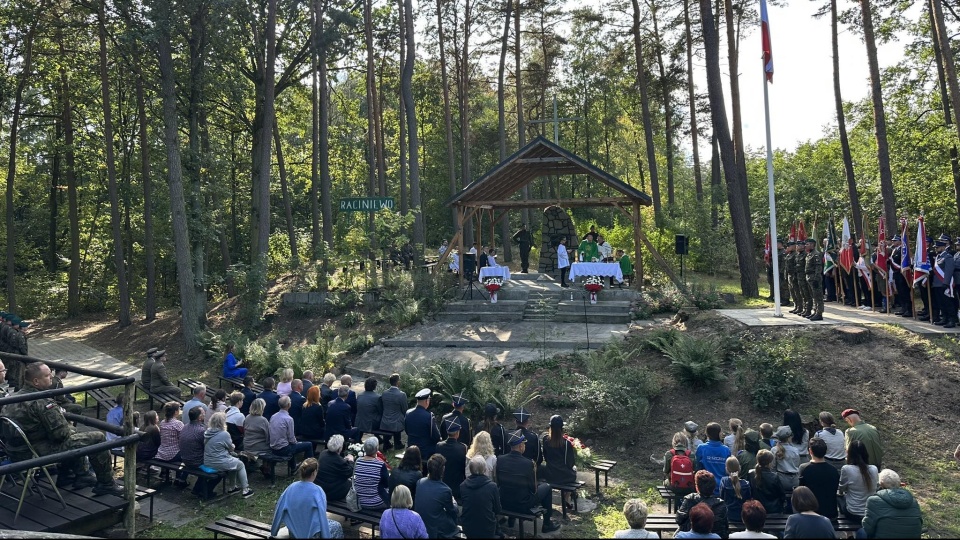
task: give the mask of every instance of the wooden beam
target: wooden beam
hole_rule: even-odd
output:
[[[514,163],[523,164],[533,164],[556,163],[570,163],[569,160],[563,157],[544,157],[540,158],[525,158],[517,159]]]
[[[631,213],[617,203],[611,205],[622,213],[633,223],[636,229],[637,224],[633,217]]]
[[[476,208],[487,207],[500,208],[541,208],[555,205],[563,207],[587,207],[606,206],[612,204],[627,204],[636,202],[639,207],[640,203],[628,197],[599,197],[595,198],[574,198],[552,199],[509,200],[487,201],[471,201],[462,203],[464,207]]]

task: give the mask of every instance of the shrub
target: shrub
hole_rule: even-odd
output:
[[[737,357],[734,362],[738,387],[750,395],[752,403],[757,409],[764,410],[777,406],[789,406],[806,395],[808,388],[800,364],[804,352],[810,345],[809,339],[788,337],[772,341],[763,339],[748,343],[745,347],[745,352]]]
[[[582,374],[575,374],[575,381],[570,390],[571,399],[580,406],[571,416],[571,430],[582,436],[588,434],[614,434],[620,438],[635,439],[634,435],[650,412],[650,399],[657,394],[658,384],[649,371],[638,368],[627,368],[609,374],[603,379],[589,377]]]
[[[719,309],[723,304],[723,300],[720,292],[717,288],[715,284],[711,283],[705,286],[699,283],[695,283],[690,286],[690,297],[693,304],[701,310]]]
[[[382,310],[381,318],[385,321],[399,328],[409,326],[422,320],[424,315],[421,310],[419,300],[411,299],[406,302],[384,307]]]
[[[353,328],[362,324],[364,318],[362,313],[358,311],[349,311],[345,313],[342,319],[342,323],[345,328]]]
[[[368,333],[363,334],[359,333],[351,333],[344,342],[344,350],[352,354],[361,354],[374,345],[375,341],[372,335]]]
[[[637,319],[648,319],[654,314],[667,312],[674,313],[680,309],[686,302],[681,292],[671,285],[659,287],[651,287],[643,291],[640,297],[635,303],[633,310],[633,316]]]
[[[332,315],[339,315],[355,308],[362,304],[361,298],[356,291],[352,290],[344,292],[329,293],[325,301]]]
[[[726,379],[722,372],[722,363],[725,356],[722,352],[719,343],[713,337],[703,338],[696,338],[684,333],[677,332],[672,339],[664,335],[648,343],[671,360],[671,367],[680,380],[695,387],[705,387]]]

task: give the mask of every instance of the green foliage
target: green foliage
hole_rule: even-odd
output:
[[[362,304],[362,298],[357,292],[353,290],[342,292],[334,292],[328,293],[325,303],[331,316],[336,316],[353,310]]]
[[[805,396],[808,388],[803,373],[801,362],[804,355],[810,346],[810,340],[805,337],[797,337],[788,335],[782,338],[750,340],[745,346],[745,351],[736,357],[734,361],[737,385],[750,396],[752,403],[759,411],[791,405]]]
[[[343,347],[345,351],[351,354],[361,354],[363,353],[375,344],[375,339],[370,333],[361,333],[353,332],[343,341]]]
[[[698,338],[678,331],[675,335],[664,335],[656,337],[648,342],[651,346],[658,350],[671,361],[671,367],[682,382],[697,387],[706,387],[726,379],[722,372],[722,363],[725,355],[720,354],[719,343],[713,337]]]
[[[675,286],[671,285],[664,285],[657,287],[648,287],[641,292],[640,298],[636,301],[632,311],[634,319],[649,319],[654,315],[660,313],[676,313],[682,306],[686,304],[686,300],[681,292],[677,290]]]
[[[571,399],[579,405],[571,417],[571,431],[581,436],[588,434],[607,434],[630,438],[637,433],[639,425],[643,423],[650,411],[650,399],[657,394],[658,385],[649,371],[636,367],[620,369],[615,375],[608,373],[604,378],[597,378],[577,373],[574,377],[575,384],[570,388]]]
[[[342,325],[346,328],[353,328],[363,323],[364,317],[362,313],[358,311],[349,311],[343,315],[341,321]]]
[[[689,289],[689,297],[694,305],[701,310],[716,309],[722,307],[723,303],[721,294],[717,287],[714,283],[710,283],[705,286],[699,283],[692,283]]]

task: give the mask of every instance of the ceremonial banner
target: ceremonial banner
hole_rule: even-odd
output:
[[[918,229],[916,247],[913,259],[914,271],[913,284],[924,283],[930,273],[931,269],[928,257],[928,247],[927,243],[923,216],[918,217]]]
[[[913,280],[912,260],[909,247],[908,236],[908,223],[906,218],[902,218],[901,221],[902,228],[901,239],[902,243],[901,272],[904,276],[908,284],[912,286]]]
[[[845,216],[842,223],[841,243],[841,247],[839,255],[839,265],[849,274],[854,264],[853,248],[849,225],[847,218]]]
[[[768,82],[772,83],[774,70],[772,56],[772,42],[770,32],[770,27],[767,9],[767,5],[766,0],[760,0],[761,24],[762,46],[764,69],[765,75]]]

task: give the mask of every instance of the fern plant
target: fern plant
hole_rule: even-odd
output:
[[[722,352],[719,344],[714,338],[697,338],[679,332],[669,339],[666,334],[648,342],[671,361],[671,366],[677,376],[682,382],[690,384],[696,387],[706,387],[726,379],[722,372],[722,363],[725,356]]]

